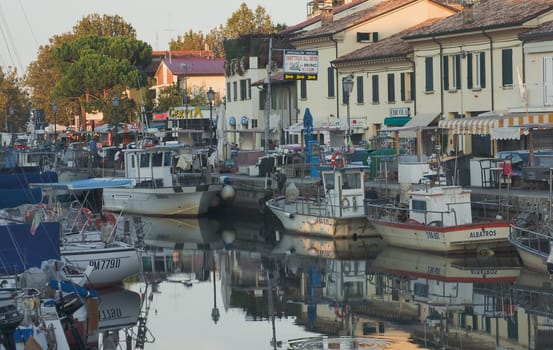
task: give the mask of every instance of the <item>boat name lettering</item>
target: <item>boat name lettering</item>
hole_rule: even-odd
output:
[[[471,269],[471,274],[474,275],[497,275],[498,271],[497,269],[486,268],[483,268],[479,269]]]
[[[426,231],[427,239],[431,239],[438,240],[440,239],[439,233],[435,232]]]
[[[99,317],[100,321],[106,320],[117,319],[122,317],[122,313],[121,309],[116,307],[116,308],[103,309],[98,313],[100,313]]]
[[[435,266],[428,266],[427,269],[428,274],[437,275],[441,274],[440,273],[440,268]]]
[[[110,258],[112,259],[107,259],[91,260],[89,264],[89,265],[94,266],[94,269],[97,270],[110,269],[119,268],[121,263],[120,258]]]
[[[484,230],[484,229],[480,231],[474,231],[470,232],[469,237],[470,238],[476,238],[489,237],[493,237],[497,235],[496,230]]]
[[[318,223],[320,224],[327,225],[331,225],[331,223],[330,219],[326,218],[319,217],[318,219]]]

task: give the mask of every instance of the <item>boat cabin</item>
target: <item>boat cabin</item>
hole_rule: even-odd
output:
[[[423,224],[433,224],[446,227],[472,223],[471,198],[471,191],[464,189],[460,186],[438,186],[416,191],[410,192],[409,209],[409,217],[410,219]]]
[[[125,166],[125,177],[136,180],[137,187],[171,187],[174,185],[172,172],[174,155],[176,151],[174,147],[156,146],[156,147],[137,149],[123,149]]]
[[[334,212],[333,214],[337,216],[358,216],[363,210],[363,205],[365,190],[364,182],[365,174],[369,167],[363,166],[349,166],[340,168],[326,167],[321,167],[321,171],[322,182],[327,202],[331,207]]]

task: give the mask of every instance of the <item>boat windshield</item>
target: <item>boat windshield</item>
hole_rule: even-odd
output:
[[[359,189],[362,187],[361,180],[361,174],[359,173],[344,173],[342,177],[343,183],[342,188],[345,189]]]

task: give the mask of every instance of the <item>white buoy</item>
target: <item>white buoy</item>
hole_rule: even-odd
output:
[[[234,200],[236,194],[234,189],[232,186],[228,185],[224,185],[219,194],[221,198],[225,201],[230,201]]]

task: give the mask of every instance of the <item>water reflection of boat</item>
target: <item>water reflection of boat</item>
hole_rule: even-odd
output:
[[[144,242],[148,245],[161,248],[176,249],[193,249],[202,246],[221,239],[219,233],[221,227],[220,222],[214,219],[206,217],[194,218],[171,218],[140,216],[144,229]]]
[[[351,239],[336,239],[307,236],[286,233],[281,235],[271,254],[280,255],[291,255],[323,258],[336,259],[370,259],[375,257],[381,251],[384,246],[383,241],[378,237],[362,237],[355,240]]]
[[[99,290],[99,296],[100,300],[99,307],[99,331],[108,331],[131,327],[135,326],[137,324],[141,306],[141,299],[140,294],[123,288],[118,288],[114,289]]]
[[[465,256],[457,256],[453,257],[449,256],[438,255],[394,247],[388,246],[376,258],[372,266],[377,270],[397,274],[408,276],[414,278],[424,278],[448,282],[470,282],[474,283],[485,282],[514,282],[520,274],[520,266],[516,257],[510,256],[479,256],[475,255]]]

